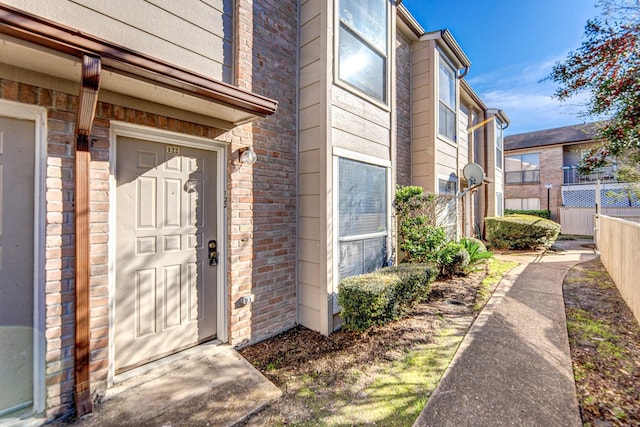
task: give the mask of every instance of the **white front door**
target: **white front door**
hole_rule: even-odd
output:
[[[209,248],[217,244],[216,211],[216,152],[122,137],[117,138],[116,202],[117,217],[116,228],[115,343],[115,369],[117,373],[179,351],[216,337],[217,301],[216,265],[211,260]]]
[[[35,123],[31,121],[0,117],[0,417],[10,414],[33,405],[34,361],[34,206]]]

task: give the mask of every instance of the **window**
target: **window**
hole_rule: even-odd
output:
[[[387,0],[340,0],[339,13],[340,24],[339,33],[339,55],[338,74],[340,79],[379,101],[386,102],[387,46]]]
[[[452,66],[446,61],[441,52],[439,63],[439,74],[438,93],[439,101],[438,130],[439,134],[451,140],[455,140],[456,134],[456,73]]]
[[[496,196],[496,216],[502,216],[504,215],[503,198],[503,194],[497,191]]]
[[[495,120],[495,137],[496,155],[495,164],[497,169],[503,169],[503,131],[502,124],[497,120]]]
[[[341,157],[338,162],[338,190],[339,262],[340,278],[371,272],[386,265],[387,253],[386,249],[387,237],[387,172],[386,168],[347,159]]]
[[[445,228],[445,229],[450,239],[455,239],[457,226],[457,216],[458,212],[456,208],[457,202],[456,194],[457,192],[457,181],[438,179],[438,191],[440,198],[438,208],[438,213],[437,224]]]
[[[539,153],[532,153],[530,154],[526,154],[507,156],[505,158],[505,182],[508,184],[535,183],[540,183],[540,168]]]
[[[514,210],[540,210],[540,198],[509,198],[505,200],[505,209]]]

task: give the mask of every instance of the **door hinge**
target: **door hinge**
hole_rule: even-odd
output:
[[[223,205],[225,209],[226,209],[228,205],[227,193],[225,190],[223,200]]]

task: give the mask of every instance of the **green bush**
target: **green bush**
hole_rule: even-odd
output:
[[[507,215],[527,215],[536,216],[541,218],[550,219],[550,211],[548,210],[521,210],[505,209],[504,214]]]
[[[469,254],[462,244],[451,241],[446,244],[438,251],[437,258],[437,263],[439,270],[439,277],[448,278],[457,275],[465,274],[465,270],[469,266],[470,258]]]
[[[384,268],[372,273],[349,277],[342,280],[338,288],[338,302],[342,308],[340,315],[342,319],[344,329],[362,331],[374,325],[380,325],[397,318],[420,301],[425,299],[428,295],[431,283],[436,277],[436,270],[433,266],[424,264],[401,264],[400,266]]]
[[[533,249],[543,247],[549,247],[553,245],[560,231],[560,225],[550,220],[528,215],[512,215],[504,217],[485,218],[486,232],[486,239],[492,248],[509,249]]]
[[[420,263],[435,261],[437,252],[447,239],[446,229],[438,223],[438,218],[444,217],[449,210],[450,196],[426,193],[423,188],[418,186],[399,186],[396,190],[394,205],[398,227],[398,241],[401,259],[405,262]]]
[[[446,241],[447,238],[445,228],[429,225],[430,219],[423,216],[418,216],[404,220],[400,225],[399,230],[402,237],[400,244],[400,249],[405,253],[407,262],[416,263],[422,263],[428,261],[434,261],[438,250]]]
[[[469,264],[465,271],[466,273],[473,271],[476,265],[481,262],[481,261],[492,257],[494,253],[487,251],[486,247],[482,241],[478,239],[470,237],[460,239],[460,243],[467,251],[469,255]]]

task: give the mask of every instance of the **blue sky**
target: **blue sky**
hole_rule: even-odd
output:
[[[584,110],[584,97],[562,103],[551,97],[556,87],[555,82],[538,82],[548,75],[554,63],[564,59],[569,52],[580,47],[587,19],[598,17],[600,10],[595,7],[596,0],[501,0],[485,1],[463,0],[456,2],[449,0],[404,0],[404,4],[427,32],[448,28],[473,64],[466,79],[489,107],[503,109],[511,120],[507,135],[593,121],[578,114]]]

